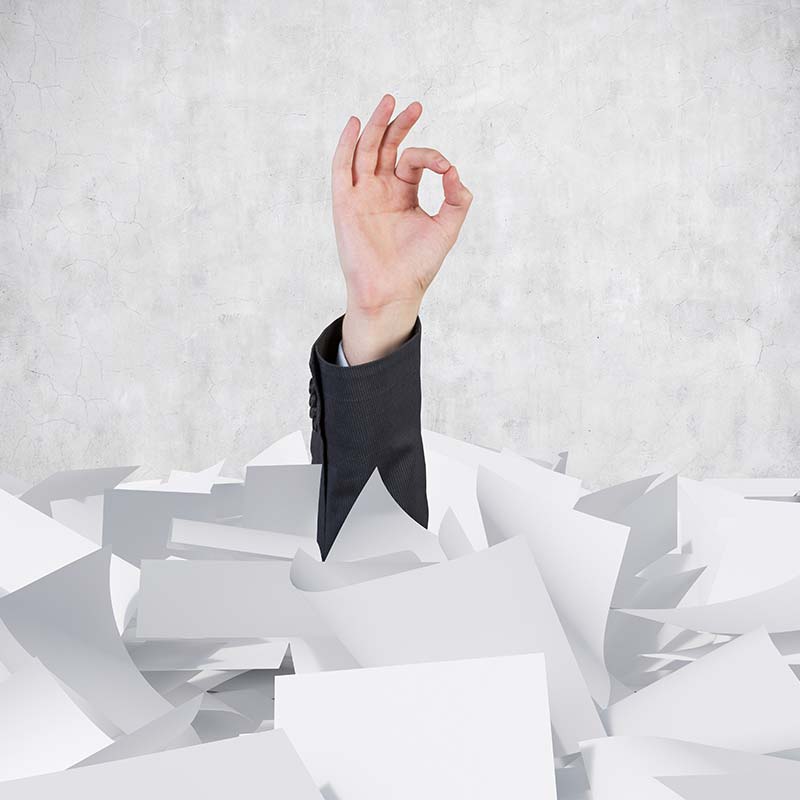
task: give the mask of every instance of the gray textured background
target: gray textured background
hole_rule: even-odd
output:
[[[571,470],[596,485],[662,467],[689,475],[798,475],[800,463],[800,2],[741,3],[718,0],[447,2],[307,2],[3,2],[0,14],[0,468],[33,480],[56,468],[142,462],[150,473],[207,466],[225,455],[243,461],[284,432],[307,427],[307,350],[321,328],[342,311],[343,295],[331,223],[329,161],[338,133],[352,112],[364,121],[384,91],[393,92],[400,108],[418,98],[425,112],[406,144],[436,146],[456,164],[475,197],[469,220],[423,306],[425,426],[493,447],[571,449]],[[425,208],[439,205],[433,177],[424,183]]]

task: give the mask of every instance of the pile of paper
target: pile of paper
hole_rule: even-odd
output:
[[[0,798],[85,797],[260,797],[287,800],[421,800],[507,798],[599,800],[798,798],[800,785],[800,480],[698,481],[657,474],[589,493],[567,470],[567,454],[497,452],[425,431],[431,529],[425,530],[400,509],[375,471],[358,498],[325,563],[315,541],[320,466],[311,464],[300,432],[287,436],[256,457],[235,477],[222,477],[223,461],[199,473],[174,470],[164,479],[132,480],[133,466],[60,472],[33,487],[5,474],[0,481]]]

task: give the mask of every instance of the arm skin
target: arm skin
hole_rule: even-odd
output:
[[[456,168],[438,151],[431,148],[405,148],[398,160],[398,148],[422,113],[421,103],[414,101],[391,121],[396,100],[386,93],[374,111],[359,137],[359,118],[351,116],[341,134],[332,162],[333,219],[339,258],[347,289],[347,311],[320,334],[311,351],[310,405],[312,421],[312,462],[322,464],[317,537],[324,559],[350,509],[375,467],[398,504],[424,527],[428,520],[425,469],[421,432],[420,342],[421,338],[420,306],[424,295],[456,240],[472,201],[472,193],[462,184]],[[441,175],[444,199],[436,215],[429,215],[418,204],[418,188],[425,168]],[[337,366],[337,349],[341,341],[349,367]]]

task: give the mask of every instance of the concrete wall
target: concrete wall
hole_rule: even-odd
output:
[[[32,480],[62,467],[141,462],[152,475],[173,467],[202,468],[225,456],[241,460],[297,426],[307,430],[307,351],[321,327],[344,310],[329,200],[329,159],[340,130],[352,112],[365,119],[384,91],[393,92],[400,108],[418,98],[425,112],[406,143],[438,147],[456,164],[475,197],[469,220],[423,307],[425,424],[450,435],[497,447],[571,449],[571,470],[596,485],[662,468],[690,475],[800,475],[800,2],[742,3],[719,0],[650,0],[467,2],[169,2],[2,1],[0,15],[0,468]],[[439,204],[432,176],[424,183],[425,208]]]

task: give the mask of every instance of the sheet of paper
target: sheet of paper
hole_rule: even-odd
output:
[[[34,659],[19,643],[5,624],[0,617],[0,681],[11,674],[26,668],[25,667]]]
[[[714,581],[707,599],[708,603],[723,602],[767,590],[792,579],[800,576],[800,503],[767,503],[756,500],[742,500],[739,513],[722,528],[721,533],[725,539]]]
[[[174,491],[186,493],[194,493],[209,494],[220,476],[220,472],[224,464],[223,460],[203,470],[194,472],[179,470],[171,470],[167,480],[158,487],[158,491]]]
[[[630,604],[631,608],[672,607],[676,606],[705,571],[705,567],[698,568],[648,579],[639,579],[639,585],[630,598]]]
[[[436,562],[446,560],[437,537],[414,520],[398,505],[385,486],[376,467],[361,491],[341,527],[327,557],[331,561],[354,561],[404,551],[414,552],[423,562]]]
[[[90,540],[100,548],[102,544],[103,508],[104,495],[93,495],[82,500],[72,499],[52,500],[52,515],[55,520]],[[112,554],[109,579],[112,606],[117,627],[121,634],[130,621],[135,611],[135,600],[139,586],[139,569],[128,562]]]
[[[637,573],[657,559],[675,549],[678,544],[678,522],[677,477],[673,477],[656,484],[637,499],[612,515],[610,520],[629,527],[630,531],[613,599],[613,606],[622,605],[638,587],[635,577]]]
[[[454,559],[475,552],[475,549],[452,509],[448,508],[442,519],[438,534],[440,546],[448,559]]]
[[[150,754],[167,749],[171,744],[180,739],[182,745],[201,743],[191,726],[199,710],[204,695],[198,695],[161,716],[130,734],[120,737],[104,748],[77,763],[74,767],[82,767]]]
[[[673,608],[631,608],[621,609],[625,614],[674,625],[693,630],[724,634],[738,634],[745,633],[761,625],[770,633],[791,632],[800,630],[800,576],[774,588],[745,597],[709,605]]]
[[[295,637],[329,635],[329,630],[307,599],[315,594],[303,592],[293,586],[289,578],[291,561],[216,561],[144,560],[142,564],[141,585],[137,618],[137,637],[154,639],[255,638]]]
[[[109,579],[111,551],[104,547],[0,599],[0,617],[16,640],[27,652],[36,657],[63,682],[85,699],[90,714],[109,721],[122,731],[129,733],[169,711],[171,707],[143,678],[131,660],[118,632],[110,602]]]
[[[281,466],[247,466],[244,488],[244,509],[242,523],[245,527],[316,538],[317,532],[317,518],[321,464]]]
[[[655,776],[705,774],[766,772],[778,770],[797,775],[800,765],[788,766],[788,762],[777,758],[665,738],[640,736],[613,736],[581,743],[583,760],[591,786],[593,800],[674,800],[674,795]]]
[[[739,773],[720,775],[708,775],[669,777],[660,778],[660,782],[672,792],[671,797],[679,796],[685,800],[752,800],[756,798],[767,798],[771,800],[796,800],[800,783],[800,770],[795,769],[789,775],[783,770],[772,772]]]
[[[353,561],[344,561],[340,562],[328,560],[320,562],[305,552],[298,552],[293,562],[290,574],[291,584],[304,591],[324,591],[387,576],[428,565],[421,562],[416,554],[410,551],[404,551]]]
[[[104,495],[95,495],[80,499],[69,499],[55,500],[50,503],[52,517],[62,524],[70,528],[96,544],[102,547],[103,510]]]
[[[550,494],[554,501],[572,508],[578,497],[584,494],[580,479],[566,475],[507,449],[499,451],[465,442],[428,430],[423,430],[423,442],[426,458],[426,464],[430,463],[428,492],[430,508],[429,524],[433,530],[438,527],[448,507],[453,509],[475,549],[483,549],[485,542],[482,520],[476,497],[476,483],[478,466],[483,466],[526,488],[532,484],[541,487]]]
[[[800,478],[706,478],[703,482],[740,495],[747,498],[778,498],[788,500],[794,500],[800,493]]]
[[[658,474],[652,474],[585,494],[578,498],[574,506],[575,510],[605,519],[612,520],[625,508],[643,496],[659,476]]]
[[[7,781],[65,769],[110,744],[113,740],[91,720],[52,674],[36,659],[31,659],[21,670],[0,681],[0,781]]]
[[[552,718],[556,748],[558,755],[576,751],[578,740],[604,735],[605,731],[525,539],[518,537],[493,547],[453,560],[325,592],[306,592],[308,598],[357,662],[364,667],[541,652],[546,656]]]
[[[246,466],[272,466],[309,464],[311,460],[301,431],[297,430],[276,441],[250,460]]]
[[[556,799],[544,658],[541,654],[534,654],[351,670],[275,678],[275,726],[285,730],[318,786],[324,786],[332,796],[352,800],[440,800],[446,798],[485,800],[490,797],[547,800]]]
[[[483,549],[486,545],[483,523],[477,501],[476,490],[477,466],[457,459],[442,451],[442,441],[446,451],[449,438],[423,430],[423,441],[426,469],[426,492],[428,500],[430,530],[439,530],[445,515],[449,508],[456,514],[464,528],[466,534],[474,549]]]
[[[172,522],[170,537],[171,543],[239,552],[274,558],[293,559],[298,549],[302,549],[320,560],[320,552],[316,539],[310,537],[194,520],[188,520],[176,518]]]
[[[638,572],[635,577],[646,580],[672,575],[698,568],[705,568],[704,564],[700,563],[693,553],[669,553],[662,556]]]
[[[129,645],[128,650],[139,671],[203,670],[208,669],[233,670],[268,669],[277,669],[283,661],[288,645],[285,641],[271,641],[256,640],[226,643],[181,641],[150,641]]]
[[[591,791],[582,761],[555,770],[557,796],[559,800],[592,800]]]
[[[125,630],[135,615],[140,582],[140,570],[123,559],[112,554],[109,567],[109,585],[112,610],[117,628],[120,634]]]
[[[94,495],[102,495],[105,490],[113,488],[139,467],[136,466],[121,466],[90,469],[58,471],[21,494],[20,499],[44,513],[51,515],[51,501],[71,498],[83,498]]]
[[[578,499],[586,493],[579,478],[565,475],[542,466],[508,449],[503,449],[500,453],[491,455],[480,466],[490,470],[527,491],[547,492],[552,507],[573,508]]]
[[[604,714],[609,734],[629,736],[658,736],[759,753],[768,753],[800,746],[800,684],[762,628],[748,633],[608,708]]]
[[[209,493],[198,493],[171,491],[160,491],[156,489],[130,489],[121,487],[107,491],[104,496],[103,513],[103,544],[112,547],[115,554],[137,567],[142,558],[163,558],[168,554],[167,545],[173,517],[205,521],[215,521],[220,514],[220,502],[216,487]]]
[[[45,798],[92,798],[113,797],[117,800],[140,800],[144,797],[163,798],[191,798],[195,800],[217,800],[221,798],[256,797],[266,800],[324,800],[283,731],[269,731],[226,740],[177,749],[5,783],[2,788],[4,800],[41,800]]]
[[[552,502],[549,494],[544,491],[525,491],[481,466],[478,472],[477,492],[489,543],[493,545],[519,535],[526,538],[552,601],[591,693],[602,708],[609,704],[610,683],[604,655],[605,634],[609,608],[629,533],[627,527]]]
[[[318,637],[292,638],[289,643],[293,669],[296,674],[314,673],[333,670],[358,668],[358,665],[352,655],[334,635]]]
[[[14,591],[98,549],[97,545],[7,492],[0,491],[0,593]]]

